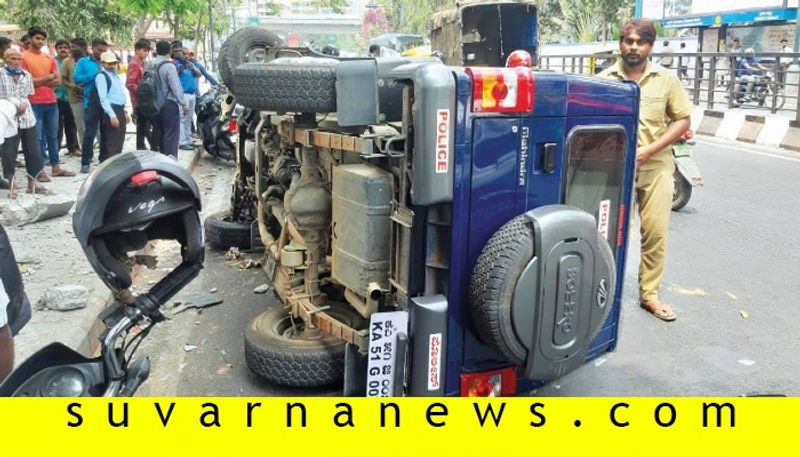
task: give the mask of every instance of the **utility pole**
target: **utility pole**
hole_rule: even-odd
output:
[[[214,34],[213,17],[212,4],[212,0],[208,0],[209,29],[210,51],[211,51],[210,66],[212,73],[215,69],[215,57]]]

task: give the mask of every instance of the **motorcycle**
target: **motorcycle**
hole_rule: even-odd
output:
[[[745,103],[750,103],[754,102],[760,107],[766,106],[772,109],[774,100],[774,110],[782,109],[785,103],[785,95],[782,87],[776,80],[773,72],[767,71],[759,81],[754,84],[752,91],[749,95],[744,93],[744,87],[748,82],[738,82],[735,91],[738,94],[734,102],[734,107],[738,107]]]
[[[231,161],[235,159],[237,133],[238,125],[237,120],[243,109],[240,105],[236,104],[232,95],[221,85],[211,87],[200,99],[196,108],[198,130],[205,150],[212,156],[225,160]]]
[[[692,139],[694,134],[691,130],[687,130],[673,145],[673,154],[675,166],[673,175],[674,181],[674,187],[672,207],[672,211],[678,211],[684,207],[690,200],[692,193],[692,188],[703,184],[703,180],[698,167],[692,159],[693,147],[695,143]]]
[[[137,348],[154,326],[168,317],[169,312],[162,311],[162,305],[195,278],[202,268],[205,254],[200,219],[200,195],[196,183],[180,164],[159,154],[148,151],[136,151],[120,154],[104,162],[85,182],[79,193],[73,218],[74,232],[94,270],[118,300],[100,314],[99,319],[107,326],[101,337],[101,354],[96,358],[87,357],[60,343],[50,344],[27,359],[0,385],[0,396],[132,396],[149,376],[150,362],[146,356],[134,357]],[[152,240],[174,240],[181,244],[182,262],[146,292],[134,297],[130,291],[132,283],[129,267],[136,259],[127,254],[138,251]],[[219,302],[209,302],[200,306],[209,306]]]

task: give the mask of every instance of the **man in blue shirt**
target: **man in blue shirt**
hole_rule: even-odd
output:
[[[184,104],[188,110],[181,112],[180,123],[179,148],[183,150],[195,150],[191,142],[191,131],[193,116],[195,110],[197,87],[198,89],[198,79],[201,73],[192,62],[187,59],[181,42],[177,41],[172,43],[172,54],[184,95]]]
[[[742,101],[746,102],[750,101],[750,96],[752,95],[755,84],[760,84],[763,80],[764,74],[769,68],[762,65],[755,60],[755,50],[749,47],[744,53],[739,64],[739,69],[740,80],[736,91],[737,99],[734,103],[734,106],[738,106]]]
[[[73,83],[83,87],[84,120],[85,124],[84,136],[81,142],[82,149],[81,168],[81,173],[89,173],[91,163],[93,156],[93,146],[98,130],[100,119],[93,116],[89,109],[89,101],[91,92],[94,87],[95,77],[101,69],[100,60],[101,55],[108,50],[108,46],[105,40],[101,39],[94,39],[91,44],[92,52],[78,60],[73,75]],[[100,146],[101,150],[98,153],[102,156],[107,156],[106,152],[102,150],[104,143],[101,130]]]
[[[195,57],[194,52],[190,48],[184,47],[184,52],[187,58],[201,74],[212,86],[216,86],[220,84],[206,69]],[[200,77],[199,75],[195,77],[197,82],[196,100],[196,104],[199,103],[201,96],[199,82]],[[196,132],[194,122],[192,125],[192,132]]]
[[[188,59],[206,80],[213,86],[219,85],[219,83],[207,70],[195,57],[194,52],[190,49],[184,47],[184,51]],[[199,87],[199,82],[200,74],[195,77],[198,81],[198,89]]]
[[[97,75],[95,79],[99,101],[103,111],[101,123],[101,142],[99,159],[101,163],[108,158],[120,153],[124,143],[127,119],[125,108],[126,97],[123,85],[116,72],[118,60],[114,52],[106,51],[101,56],[101,64],[103,68]]]

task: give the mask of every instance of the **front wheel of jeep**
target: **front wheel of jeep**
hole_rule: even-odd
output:
[[[318,335],[306,331],[304,322],[300,319],[293,318],[281,307],[277,307],[260,314],[250,323],[245,332],[245,359],[249,368],[260,378],[279,385],[295,387],[310,387],[325,386],[342,382],[344,370],[344,360],[345,342],[332,336]],[[336,309],[329,309],[324,312],[347,325],[355,325],[355,317]]]

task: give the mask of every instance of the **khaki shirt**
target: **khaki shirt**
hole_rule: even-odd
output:
[[[76,63],[72,56],[70,56],[63,60],[60,70],[61,79],[65,86],[68,83],[74,84],[72,78]],[[79,103],[83,101],[83,89],[71,90],[67,87],[67,92],[69,96],[69,103]]]
[[[637,141],[637,146],[642,147],[652,143],[664,134],[667,129],[669,123],[689,117],[692,112],[692,106],[680,80],[674,73],[655,63],[648,62],[638,83],[640,87],[641,97]],[[672,145],[652,155],[641,167],[640,170],[653,170],[662,167],[673,167]],[[623,68],[620,59],[613,66],[601,72],[598,76],[602,78],[614,80],[625,80],[629,79]]]

